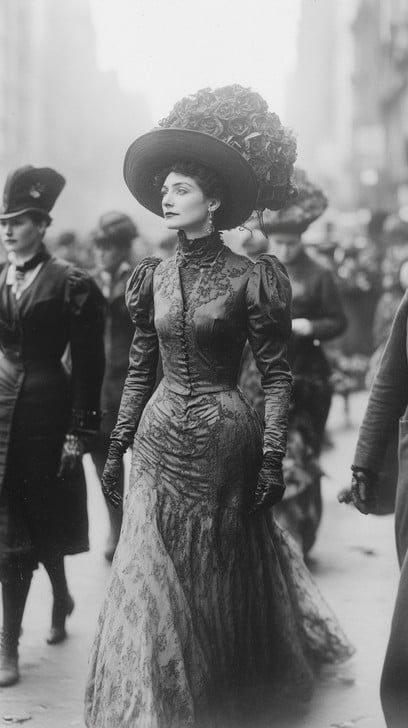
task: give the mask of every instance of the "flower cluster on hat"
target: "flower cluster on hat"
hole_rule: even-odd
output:
[[[259,93],[238,84],[234,84],[215,89],[205,88],[192,95],[183,98],[177,102],[168,116],[160,121],[159,125],[164,128],[189,129],[208,134],[217,138],[236,149],[252,167],[258,179],[260,191],[257,208],[279,209],[293,199],[296,191],[293,179],[293,166],[296,159],[296,143],[293,133],[282,125],[278,116],[268,110],[268,105]]]

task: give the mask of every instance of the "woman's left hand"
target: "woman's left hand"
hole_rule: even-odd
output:
[[[71,434],[67,434],[65,438],[61,454],[60,467],[58,473],[58,477],[63,477],[63,476],[73,472],[80,462],[84,453],[84,445],[81,439],[77,435]]]
[[[264,456],[262,466],[258,476],[258,481],[255,491],[253,504],[250,512],[253,513],[271,507],[280,501],[284,495],[285,487],[283,476],[281,461],[274,456],[272,452],[267,452]]]

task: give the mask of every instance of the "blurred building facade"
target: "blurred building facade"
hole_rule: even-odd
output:
[[[356,11],[358,0],[317,0],[313,2],[302,0],[297,49],[297,62],[288,86],[286,119],[298,135],[299,165],[305,167],[311,176],[322,184],[332,202],[341,207],[349,207],[352,203],[351,152],[353,101],[351,78],[353,69],[352,40],[350,26]]]
[[[0,4],[0,173],[2,183],[8,170],[21,164],[30,163],[54,166],[66,176],[67,184],[56,211],[55,230],[72,228],[83,232],[90,228],[99,214],[107,209],[120,208],[135,214],[135,205],[123,182],[122,167],[124,153],[130,141],[136,136],[151,127],[150,112],[143,97],[126,93],[120,87],[115,73],[99,71],[96,60],[96,40],[88,0],[71,0],[61,3],[50,0],[3,0]]]
[[[315,0],[302,0],[298,40],[297,63],[288,87],[287,102],[287,119],[298,135],[299,161],[325,188],[332,203],[340,209],[367,208],[374,211],[391,210],[404,207],[408,217],[408,0]]]
[[[353,27],[355,54],[353,146],[354,174],[356,182],[356,195],[360,204],[375,209],[395,209],[402,206],[408,207],[408,5],[405,0],[360,0]]]

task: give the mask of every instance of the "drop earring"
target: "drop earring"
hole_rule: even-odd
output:
[[[208,211],[208,222],[206,226],[206,231],[208,235],[211,235],[214,231],[214,229],[215,231],[213,219],[214,221],[214,211],[210,208]]]

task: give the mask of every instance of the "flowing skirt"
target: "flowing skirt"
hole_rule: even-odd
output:
[[[87,728],[185,728],[226,724],[221,717],[239,710],[252,686],[272,694],[304,698],[311,696],[314,665],[348,658],[352,651],[337,622],[317,590],[296,547],[275,523],[270,512],[248,516],[248,507],[262,459],[262,421],[238,389],[189,397],[173,393],[163,381],[144,411],[134,443],[130,487],[125,501],[123,525],[91,655],[85,714]]]

